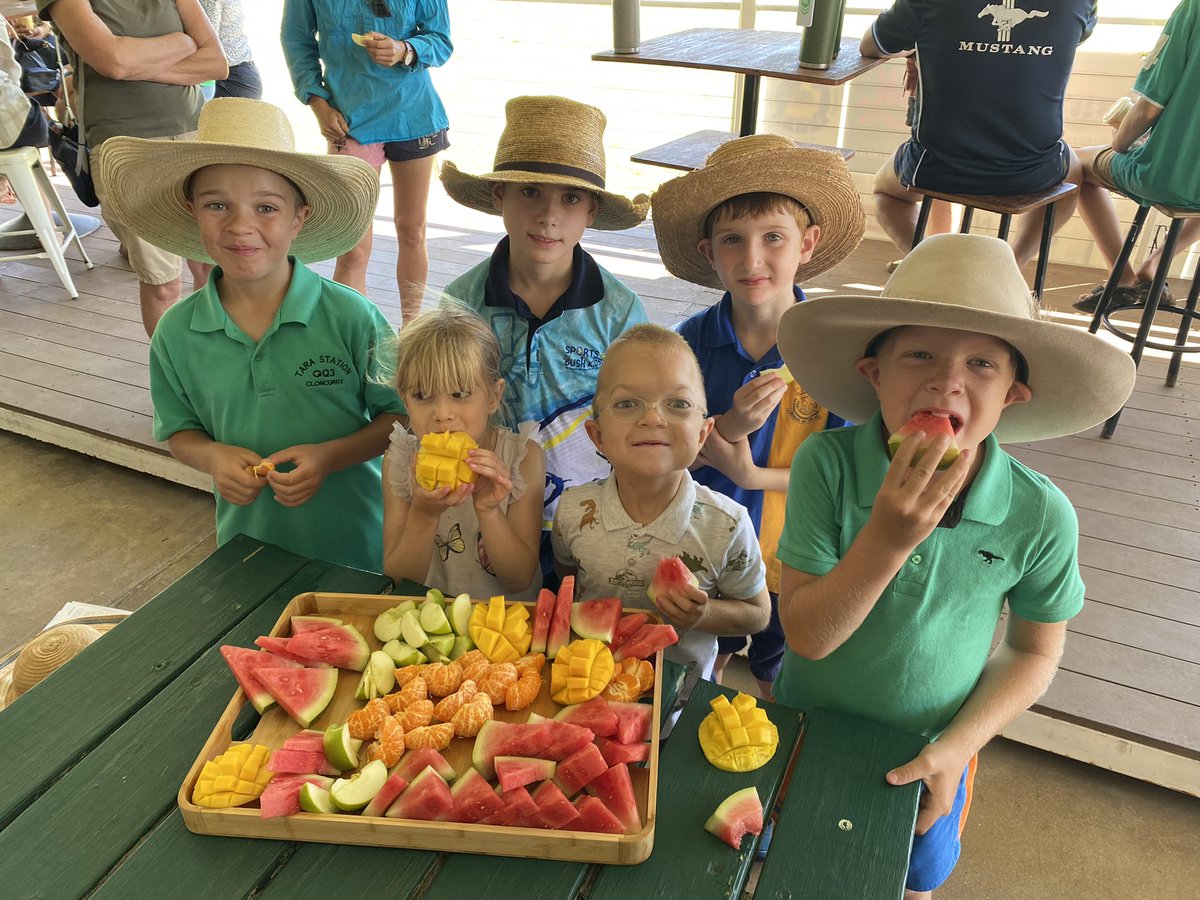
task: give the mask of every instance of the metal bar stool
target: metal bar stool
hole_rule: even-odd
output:
[[[1128,235],[1099,300],[1088,331],[1096,334],[1101,324],[1119,338],[1133,344],[1131,355],[1137,367],[1146,347],[1172,354],[1165,381],[1167,388],[1176,386],[1183,352],[1200,352],[1200,344],[1188,344],[1187,340],[1192,321],[1200,318],[1196,310],[1200,287],[1200,266],[1194,276],[1183,307],[1162,307],[1162,312],[1179,315],[1181,320],[1174,344],[1166,344],[1148,339],[1155,316],[1160,310],[1159,306],[1168,271],[1178,242],[1179,233],[1186,219],[1200,217],[1200,209],[1172,207],[1160,204],[1139,206],[1130,227]],[[1152,207],[1170,220],[1161,258],[1153,279],[1136,334],[1130,334],[1120,322],[1114,322],[1110,317],[1117,312],[1140,308],[1140,304],[1111,305],[1120,275],[1129,260],[1145,222]],[[1118,424],[1123,407],[1102,426],[1101,437],[1111,438]]]
[[[974,210],[978,209],[999,214],[1001,218],[997,235],[1002,240],[1008,239],[1012,217],[1039,209],[1045,209],[1042,233],[1034,281],[1034,294],[1040,303],[1048,263],[1056,203],[1078,192],[1078,186],[1067,181],[1040,192],[1014,195],[987,195],[942,193],[912,186],[910,190],[922,194],[923,198],[912,243],[913,248],[923,239],[933,199],[938,199],[964,206],[960,229],[960,233],[969,233]]]
[[[48,258],[64,287],[73,300],[79,296],[65,261],[64,252],[73,241],[77,247],[87,268],[92,269],[94,265],[83,248],[76,228],[44,170],[38,150],[30,146],[0,152],[0,175],[7,176],[39,241],[41,250],[0,256],[0,262],[34,258]],[[52,219],[47,202],[57,217],[57,223]],[[11,236],[24,232],[11,232]]]

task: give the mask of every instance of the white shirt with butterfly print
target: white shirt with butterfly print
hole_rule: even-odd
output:
[[[535,600],[542,583],[541,570],[538,566],[530,586],[519,593],[506,592],[492,570],[473,505],[468,498],[465,502],[444,512],[438,522],[430,567],[422,583],[443,591],[448,597],[466,592],[474,598],[485,598],[495,595],[506,595],[509,601]],[[506,513],[508,505],[522,496],[528,487],[519,469],[531,442],[537,443],[538,423],[522,422],[515,433],[506,427],[496,427],[495,453],[508,468],[514,491],[499,506]],[[398,422],[394,427],[386,454],[388,479],[385,489],[402,498],[411,499],[412,460],[419,447],[419,439]]]

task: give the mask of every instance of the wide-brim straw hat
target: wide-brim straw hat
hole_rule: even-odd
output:
[[[127,614],[106,614],[80,617],[49,627],[21,646],[0,657],[0,709],[4,709],[21,695],[75,656],[83,649],[125,619]]]
[[[451,161],[443,164],[439,177],[447,193],[460,204],[490,214],[499,215],[493,204],[493,185],[500,183],[543,183],[571,186],[592,192],[598,199],[597,213],[591,227],[602,230],[623,230],[636,226],[646,219],[650,203],[648,196],[641,194],[632,199],[606,190],[606,166],[603,139],[607,117],[597,108],[565,98],[553,96],[521,96],[509,100],[506,105],[506,123],[498,144],[491,173],[473,175],[460,171]]]
[[[1026,360],[1032,400],[1006,407],[994,432],[999,440],[1014,442],[1040,440],[1077,433],[1107,419],[1124,405],[1134,386],[1135,367],[1127,352],[1077,327],[1042,320],[1009,246],[997,238],[980,235],[947,234],[926,238],[904,258],[879,295],[831,295],[812,298],[785,311],[779,326],[778,347],[792,375],[817,402],[850,421],[866,422],[880,407],[872,386],[853,369],[876,336],[898,326],[933,326],[992,335],[1012,345]]]
[[[99,177],[104,185],[105,206],[144,240],[191,260],[212,262],[200,240],[196,221],[186,206],[185,185],[194,172],[208,165],[227,164],[255,166],[277,173],[295,183],[309,204],[309,215],[289,251],[306,263],[337,257],[357,245],[370,226],[380,189],[377,172],[357,158],[296,153],[292,127],[281,109],[263,101],[240,98],[220,98],[205,104],[200,114],[197,138],[184,141],[161,141],[115,136],[103,142],[96,156]]]
[[[723,202],[743,194],[774,193],[792,198],[806,208],[811,224],[820,226],[820,235],[811,258],[798,266],[793,281],[798,284],[842,262],[861,243],[865,228],[865,212],[847,165],[840,153],[799,147],[785,137],[759,133],[725,142],[709,155],[703,167],[662,184],[652,196],[653,219],[660,255],[669,273],[694,284],[723,289],[719,276],[699,248],[710,212]]]

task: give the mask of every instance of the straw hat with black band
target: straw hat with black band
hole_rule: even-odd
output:
[[[806,208],[811,224],[821,227],[820,235],[811,258],[798,266],[793,280],[798,284],[840,263],[861,243],[865,228],[865,213],[845,160],[836,152],[797,147],[789,139],[768,133],[737,138],[720,145],[708,157],[703,167],[666,182],[652,196],[653,222],[663,265],[675,276],[694,284],[724,289],[712,265],[699,249],[699,242],[709,236],[705,231],[709,214],[723,202],[744,194],[773,193],[792,198]]]
[[[337,257],[357,245],[372,222],[379,191],[379,176],[366,162],[350,157],[296,153],[292,127],[281,109],[263,101],[240,98],[220,98],[203,105],[195,140],[161,141],[127,137],[111,137],[101,145],[96,155],[99,176],[105,188],[105,206],[146,241],[192,260],[212,262],[201,243],[195,219],[188,210],[185,188],[190,177],[200,168],[220,164],[235,164],[259,167],[276,173],[295,183],[309,206],[309,215],[291,246],[291,253],[306,263]]]
[[[1123,406],[1134,386],[1135,366],[1126,351],[1082,329],[1041,319],[1009,245],[999,239],[981,235],[946,234],[925,239],[904,258],[879,295],[835,295],[815,297],[786,311],[779,324],[778,347],[791,373],[820,404],[848,420],[865,423],[880,407],[872,386],[853,369],[879,334],[899,326],[928,326],[982,333],[1006,341],[1024,357],[1032,400],[1006,407],[994,431],[999,440],[1013,442],[1040,440],[1074,434],[1102,422]]]
[[[490,214],[499,214],[493,204],[493,186],[502,183],[524,184],[539,183],[571,186],[592,192],[598,199],[597,213],[591,227],[602,230],[624,230],[638,225],[645,219],[649,209],[649,198],[643,194],[631,199],[606,190],[606,167],[603,140],[607,117],[597,108],[565,98],[552,96],[521,96],[509,100],[506,105],[506,123],[497,146],[492,173],[473,175],[460,171],[451,161],[443,164],[440,177],[447,193],[460,204]]]

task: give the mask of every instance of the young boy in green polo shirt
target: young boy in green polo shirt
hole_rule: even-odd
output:
[[[782,704],[833,707],[926,735],[932,741],[915,759],[885,775],[891,785],[925,782],[907,881],[909,899],[925,896],[944,881],[957,861],[977,751],[1045,691],[1058,665],[1068,620],[1083,607],[1083,587],[1077,564],[1077,518],[1067,498],[1048,480],[1002,451],[997,440],[1028,441],[1072,434],[1102,421],[1122,405],[1133,387],[1134,366],[1125,352],[1079,329],[1039,320],[1010,248],[995,237],[941,234],[917,245],[878,295],[820,297],[795,306],[781,318],[778,347],[793,374],[821,404],[860,426],[812,435],[793,460],[785,523],[777,552],[782,565],[780,616],[789,647],[774,692]],[[936,468],[952,439],[911,433],[888,462],[888,438],[919,412],[948,420],[961,453],[943,472]],[[1005,637],[992,654],[991,639],[1006,602],[1009,612]]]
[[[151,242],[191,259],[215,262],[208,284],[164,314],[150,343],[150,367],[155,439],[166,440],[174,457],[212,477],[216,498],[218,545],[241,532],[302,555],[382,572],[382,505],[380,458],[404,405],[380,375],[381,351],[391,339],[391,328],[378,309],[359,293],[312,273],[301,261],[331,259],[355,245],[369,226],[378,188],[373,169],[355,158],[295,154],[291,127],[280,109],[258,100],[223,98],[204,105],[196,141],[163,142],[117,136],[104,142],[97,161],[120,217]]]

